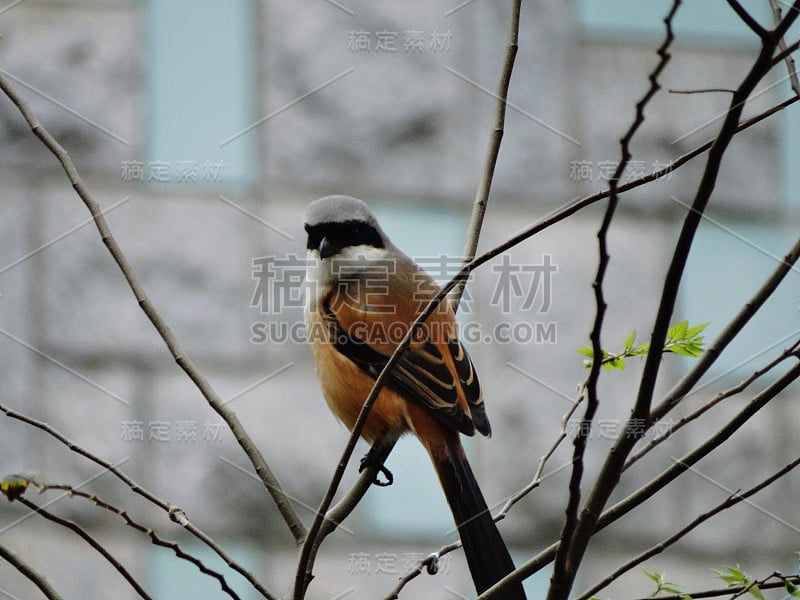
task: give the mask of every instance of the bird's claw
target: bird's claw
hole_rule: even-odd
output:
[[[373,482],[376,485],[380,487],[387,487],[393,484],[394,478],[392,472],[382,464],[376,465],[369,451],[361,460],[359,470],[359,472],[363,472],[366,469],[372,466],[376,466],[379,474],[383,474],[386,478],[385,482],[376,476]]]

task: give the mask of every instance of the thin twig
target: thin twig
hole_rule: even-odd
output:
[[[790,57],[800,46],[800,40],[789,45],[783,50],[776,55],[773,59],[773,66],[774,66]]]
[[[15,500],[21,503],[36,513],[49,520],[70,529],[78,535],[105,558],[126,580],[142,599],[152,600],[150,596],[120,562],[106,549],[82,528],[73,521],[56,516],[33,502],[23,497],[20,497]]]
[[[582,594],[574,600],[587,600],[609,585],[625,573],[653,556],[659,554],[706,521],[724,511],[729,509],[767,487],[788,473],[800,464],[800,458],[798,458],[758,484],[742,493],[734,493],[713,508],[698,516],[683,528],[629,561]]]
[[[306,544],[310,544],[310,551],[308,557],[308,564],[313,565],[320,547],[325,538],[341,524],[354,509],[375,481],[379,474],[379,467],[385,462],[396,442],[391,440],[374,446],[369,453],[374,463],[366,467],[353,485],[337,504],[329,509],[316,535],[307,539]]]
[[[796,19],[797,13],[793,12],[768,36],[762,39],[762,47],[753,65],[733,95],[730,107],[714,143],[710,150],[704,171],[690,211],[685,218],[665,279],[635,404],[623,431],[608,454],[581,513],[581,517],[570,542],[569,557],[564,564],[576,569],[595,531],[601,513],[618,482],[627,457],[638,439],[653,425],[649,420],[651,404],[661,360],[661,351],[666,337],[684,270],[693,240],[716,183],[724,154],[737,129],[745,103],[757,85],[771,69],[772,59],[779,35]],[[562,583],[570,573],[556,571],[554,576],[560,576],[559,589],[549,595],[549,600],[561,600],[567,597],[570,588]]]
[[[777,380],[751,399],[751,401],[724,426],[702,444],[681,458],[666,470],[619,502],[604,511],[596,523],[594,533],[599,532],[655,495],[700,460],[715,450],[724,443],[774,398],[800,377],[800,361]],[[559,542],[555,542],[515,570],[494,587],[504,584],[510,585],[534,574],[551,562],[555,557]],[[478,600],[498,599],[493,588],[479,596]]]
[[[668,93],[673,94],[691,95],[693,94],[716,93],[734,93],[736,90],[725,88],[703,88],[699,89],[689,90],[672,89],[668,89]]]
[[[713,343],[701,356],[689,372],[668,392],[657,406],[651,411],[650,420],[654,422],[661,420],[688,394],[711,367],[726,348],[772,295],[800,258],[800,237],[779,263],[752,298],[745,303],[736,315],[725,327]]]
[[[71,496],[86,499],[98,507],[118,515],[128,526],[147,535],[153,544],[159,546],[171,549],[177,557],[193,564],[204,574],[217,579],[223,591],[233,598],[240,600],[237,594],[230,587],[222,574],[208,567],[199,559],[183,550],[177,542],[165,540],[158,535],[156,531],[143,525],[136,521],[124,510],[108,502],[93,494],[81,491],[68,484],[46,484],[35,482],[41,493],[50,490],[60,490],[65,491]],[[270,600],[277,600],[270,596]]]
[[[438,563],[442,556],[461,547],[461,542],[454,542],[429,555],[423,559],[417,562],[415,566],[399,579],[398,583],[383,600],[399,600],[399,595],[406,585],[425,571],[432,575],[438,573]]]
[[[301,548],[295,578],[293,596],[296,600],[300,600],[304,597],[306,589],[313,576],[313,566],[317,551],[321,543],[321,533],[328,528],[328,512],[370,411],[384,385],[388,375],[397,363],[420,325],[433,311],[444,298],[444,294],[437,295],[438,302],[430,304],[410,327],[406,336],[395,350],[373,385],[372,389],[364,403],[326,491],[315,514],[315,518],[308,530],[308,534]],[[373,446],[375,450],[394,444],[395,440],[377,440]]]
[[[684,600],[688,597],[694,600],[705,598],[711,598],[731,595],[742,591],[746,591],[751,586],[735,586],[695,592],[689,592],[681,594],[663,595],[658,595],[658,600]],[[800,575],[785,576],[779,575],[780,581],[763,583],[759,586],[763,590],[785,587],[788,582],[794,585],[800,585]],[[652,600],[652,597],[637,599],[640,600]]]
[[[560,537],[561,543],[555,557],[553,575],[547,596],[547,600],[567,600],[574,580],[594,524],[580,527],[584,519],[577,516],[580,506],[583,469],[583,459],[595,414],[599,405],[597,387],[602,366],[600,360],[593,360],[586,385],[587,401],[582,424],[574,441],[574,450],[565,523]],[[664,19],[665,37],[657,52],[659,59],[656,66],[649,76],[650,87],[636,105],[634,120],[620,141],[621,151],[621,160],[609,182],[609,202],[598,235],[598,267],[593,285],[596,313],[590,336],[594,357],[602,357],[602,345],[601,336],[607,306],[604,295],[603,285],[610,258],[608,251],[607,237],[619,200],[618,183],[631,158],[630,143],[645,120],[644,110],[661,88],[658,78],[666,67],[671,57],[669,49],[674,39],[672,21],[681,4],[681,0],[674,0],[671,9]],[[638,413],[634,407],[634,415]]]
[[[521,0],[513,0],[511,7],[511,13],[506,54],[497,89],[496,97],[497,101],[492,132],[484,163],[481,179],[475,198],[470,224],[468,230],[468,238],[465,244],[463,255],[465,264],[475,257],[479,241],[483,221],[488,204],[491,187],[504,131],[507,96],[518,47],[521,6]],[[459,283],[450,295],[449,301],[456,312],[466,284],[466,280]]]
[[[209,382],[199,371],[181,347],[163,318],[148,297],[132,265],[118,245],[98,204],[90,194],[68,153],[40,122],[28,105],[17,93],[4,75],[0,72],[0,87],[18,109],[33,132],[60,163],[73,187],[91,214],[103,242],[121,271],[139,305],[158,333],[176,362],[193,382],[211,407],[225,421],[238,443],[250,460],[268,492],[271,496],[298,544],[305,538],[305,528],[275,476],[234,412],[226,406]]]
[[[753,383],[781,363],[794,355],[800,345],[800,341],[796,341],[793,346],[787,349],[774,359],[733,387],[718,393],[715,397],[692,412],[680,419],[665,432],[655,437],[637,452],[631,455],[623,467],[626,470],[661,443],[668,439],[684,426],[693,421],[724,400],[742,392]]]
[[[0,411],[10,418],[18,420],[43,431],[60,442],[71,451],[84,457],[107,470],[125,484],[134,492],[166,512],[170,520],[181,525],[184,529],[204,543],[226,562],[231,568],[239,573],[249,581],[254,588],[266,598],[274,597],[255,577],[252,573],[234,560],[207,534],[191,522],[186,514],[182,509],[163,500],[134,481],[117,466],[99,457],[80,446],[53,427],[47,423],[36,419],[0,404]]]
[[[505,518],[512,507],[518,502],[541,484],[544,468],[547,462],[567,436],[567,428],[569,420],[585,398],[585,386],[582,386],[578,398],[563,416],[560,422],[560,430],[555,441],[545,453],[540,458],[536,470],[532,479],[528,484],[508,499],[506,503],[498,514],[497,520],[501,520]]]
[[[14,410],[0,403],[0,411],[10,418],[18,420],[46,433],[64,445],[71,451],[84,457],[110,472],[123,482],[133,491],[167,512],[175,507],[143,488],[124,473],[120,468],[88,451],[80,446],[49,424]]]
[[[265,588],[263,584],[257,580],[253,573],[238,563],[229,555],[207,534],[195,526],[187,520],[183,527],[193,535],[202,541],[218,555],[232,569],[242,575],[266,600],[276,600],[277,598]]]
[[[396,443],[392,442],[383,444],[374,450],[371,456],[375,463],[368,466],[363,470],[360,477],[336,505],[329,509],[323,526],[318,537],[323,538],[338,527],[350,514],[373,484],[379,474],[379,468],[388,457]]]
[[[738,0],[727,0],[728,3],[746,25],[757,35],[762,39],[766,37],[768,33],[766,29],[757,22],[747,10],[742,7]]]
[[[650,350],[646,358],[641,384],[637,396],[637,416],[650,418],[649,406],[654,390],[654,385],[660,366],[660,354],[655,350],[662,346],[673,310],[679,285],[692,243],[695,234],[714,188],[724,154],[731,140],[736,133],[745,102],[757,84],[771,69],[771,59],[777,41],[770,39],[764,41],[762,48],[750,71],[737,89],[717,138],[710,150],[706,166],[691,209],[687,214],[664,284],[651,340]],[[774,30],[777,32],[789,27],[798,15],[794,11]]]
[[[55,591],[43,575],[41,575],[20,558],[17,554],[0,544],[0,557],[4,559],[8,562],[18,571],[40,589],[45,596],[51,600],[62,600],[60,595]]]
[[[545,478],[543,474],[546,463],[566,437],[568,422],[582,402],[585,396],[585,388],[582,387],[578,398],[563,416],[560,423],[561,427],[556,439],[549,449],[540,457],[536,470],[531,481],[524,487],[509,498],[503,507],[493,518],[496,523],[506,518],[512,507],[538,487]],[[403,576],[385,600],[396,600],[399,594],[406,585],[421,574],[431,561],[431,557],[439,558],[463,546],[460,541],[455,541],[442,547],[435,552],[421,560]]]
[[[789,51],[784,37],[781,37],[778,45],[781,52],[786,54],[785,59],[786,64],[791,87],[796,96],[800,96],[800,82],[797,74],[794,60]],[[778,0],[768,0],[772,11],[775,26],[779,25],[782,19],[782,10],[779,4]]]

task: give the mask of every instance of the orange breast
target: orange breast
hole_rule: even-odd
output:
[[[312,343],[312,349],[323,394],[332,411],[344,424],[349,430],[353,428],[363,405],[373,386],[374,380],[343,355],[327,340],[314,339]],[[368,419],[362,432],[362,437],[368,441],[373,442],[389,432],[399,436],[409,430],[405,401],[397,394],[384,386],[372,408]],[[315,315],[313,319],[319,321],[319,317]]]

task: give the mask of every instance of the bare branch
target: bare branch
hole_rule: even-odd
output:
[[[492,519],[496,522],[503,520],[508,514],[513,506],[538,487],[545,478],[544,471],[546,463],[566,437],[566,431],[568,422],[582,402],[585,396],[585,388],[581,388],[579,396],[567,412],[563,415],[560,423],[561,427],[557,438],[548,450],[541,456],[532,480],[527,485],[510,497],[503,507]],[[439,558],[463,546],[459,540],[442,547],[435,552],[421,560],[407,573],[401,579],[385,600],[396,600],[404,587],[430,566],[432,557]],[[556,472],[562,469],[558,468]]]
[[[742,7],[738,0],[727,0],[728,3],[746,25],[757,35],[763,40],[768,34],[767,30],[758,23],[747,10]]]
[[[794,53],[800,46],[800,41],[797,41],[787,46],[773,58],[773,66],[776,65],[782,61],[784,61]]]
[[[377,378],[361,409],[328,488],[321,501],[300,552],[295,578],[293,596],[296,600],[300,600],[304,597],[306,589],[313,576],[314,559],[322,539],[320,535],[328,518],[327,514],[367,419],[370,411],[384,385],[389,374],[398,362],[420,325],[444,299],[445,292],[441,292],[428,306],[411,326],[405,337],[398,346]],[[377,440],[373,446],[375,453],[383,455],[385,446],[393,447],[396,439]]]
[[[547,451],[540,458],[537,468],[531,481],[508,500],[495,519],[500,520],[504,519],[512,507],[518,502],[541,484],[544,468],[548,460],[555,452],[567,435],[567,427],[569,420],[573,415],[585,397],[585,386],[583,386],[578,399],[574,402],[570,408],[562,417],[560,424],[560,430],[555,441]]]
[[[43,594],[50,600],[62,600],[60,595],[54,590],[45,577],[37,572],[25,562],[15,553],[0,544],[0,557],[4,559],[8,562],[42,591]]]
[[[110,472],[126,485],[134,492],[166,512],[172,521],[179,524],[187,531],[203,542],[223,559],[229,567],[238,572],[250,582],[265,598],[273,597],[254,576],[251,572],[239,564],[222,549],[211,537],[191,522],[186,514],[182,509],[163,500],[134,481],[117,466],[97,456],[86,450],[47,423],[35,419],[0,404],[0,411],[10,418],[18,420],[43,431],[60,442],[73,452],[86,458]]]
[[[696,384],[715,362],[727,346],[738,334],[771,296],[778,286],[785,278],[800,258],[800,237],[798,239],[756,293],[745,303],[737,314],[726,326],[713,343],[701,356],[690,371],[669,391],[659,404],[651,411],[650,420],[656,422],[668,414]]]
[[[461,547],[460,541],[443,547],[437,552],[432,553],[417,563],[413,569],[399,579],[398,583],[384,600],[398,600],[400,593],[406,585],[425,571],[431,575],[435,575],[438,571],[438,561],[444,555]]]
[[[727,587],[718,589],[687,593],[683,594],[663,595],[658,596],[658,600],[686,600],[687,595],[693,599],[711,598],[723,596],[727,596],[748,590],[750,586],[738,586],[734,587]],[[788,582],[794,585],[800,585],[800,575],[785,576],[778,574],[773,574],[773,578],[777,577],[780,581],[762,583],[758,586],[763,590],[785,587]],[[651,597],[637,599],[640,600],[652,600]]]
[[[678,460],[673,465],[636,491],[603,512],[596,522],[594,534],[600,531],[652,497],[692,466],[724,443],[757,413],[794,381],[800,377],[800,360],[777,380],[751,399],[749,403],[724,426],[697,448]],[[501,586],[510,585],[532,575],[554,560],[559,545],[558,541],[522,565],[477,599],[486,600],[502,597],[499,591]]]
[[[116,558],[98,542],[82,528],[73,521],[59,517],[38,506],[37,504],[23,497],[20,497],[15,500],[21,503],[33,511],[39,514],[46,519],[72,530],[105,558],[126,580],[142,599],[151,600],[151,598],[138,582]]]
[[[583,520],[578,517],[581,495],[581,481],[583,473],[583,458],[594,417],[599,404],[597,386],[601,370],[601,360],[593,360],[591,366],[589,376],[586,384],[587,402],[582,426],[575,438],[573,458],[565,523],[560,537],[561,543],[556,555],[553,574],[547,600],[567,600],[577,571],[595,524],[580,527]],[[650,87],[636,105],[634,120],[620,142],[622,158],[609,182],[609,203],[602,223],[597,235],[599,256],[596,276],[592,285],[595,297],[596,313],[590,337],[594,357],[602,356],[601,334],[607,305],[604,296],[603,285],[610,258],[607,245],[607,236],[619,199],[619,181],[631,158],[630,142],[645,120],[644,111],[650,101],[661,88],[658,78],[670,60],[669,49],[674,38],[672,27],[672,21],[681,4],[681,0],[675,0],[664,21],[666,32],[664,40],[657,51],[659,59],[655,68],[649,76]],[[632,415],[648,414],[649,410],[638,401]],[[616,481],[613,476],[609,478],[610,487],[614,486]]]
[[[570,542],[569,557],[562,563],[570,568],[570,574],[557,569],[548,596],[549,600],[560,600],[566,598],[570,590],[571,579],[595,530],[602,511],[618,481],[627,458],[637,440],[650,426],[650,408],[660,365],[661,354],[689,252],[703,213],[714,189],[724,154],[737,129],[745,103],[757,84],[770,71],[778,33],[789,26],[798,17],[796,12],[786,17],[771,35],[763,38],[762,47],[753,65],[733,95],[729,109],[715,141],[710,150],[706,165],[691,210],[685,218],[665,280],[635,404],[629,419],[606,459],[581,513],[581,517]],[[636,422],[645,421],[646,427],[637,427]],[[561,556],[565,553],[559,549],[555,559]],[[643,432],[636,435],[629,435],[636,430]],[[599,351],[595,343],[595,353]]]
[[[677,431],[703,414],[722,401],[742,392],[755,381],[770,371],[785,360],[795,355],[800,345],[799,339],[793,345],[767,364],[754,372],[737,385],[719,393],[712,399],[681,419],[662,434],[655,437],[627,460],[624,466],[625,471],[631,466],[658,445],[668,439]]]
[[[702,89],[687,90],[673,89],[669,89],[667,93],[674,94],[690,95],[694,94],[715,93],[734,93],[736,90],[725,88],[700,88]]]
[[[627,562],[597,584],[576,598],[576,600],[587,600],[606,587],[625,573],[653,556],[659,554],[706,521],[724,511],[729,509],[767,487],[784,476],[800,464],[800,457],[758,484],[752,487],[743,493],[735,493],[731,495],[718,505],[697,517],[683,528],[654,546]]]
[[[132,266],[114,238],[98,204],[91,195],[82,180],[69,154],[43,126],[25,101],[17,94],[4,75],[0,72],[0,87],[19,110],[35,135],[59,161],[75,191],[84,203],[92,216],[101,238],[129,285],[139,305],[162,339],[176,362],[194,383],[213,410],[219,414],[229,427],[235,438],[250,460],[297,542],[301,542],[307,532],[272,471],[233,411],[227,407],[211,385],[199,371],[179,344],[166,323],[147,296]]]
[[[357,481],[338,503],[329,510],[319,536],[320,540],[324,538],[349,516],[352,511],[357,505],[374,482],[379,473],[379,467],[388,457],[395,444],[392,440],[391,442],[377,446],[371,456],[375,463],[366,467]]]
[[[370,452],[373,463],[365,468],[358,479],[351,488],[336,505],[330,508],[320,526],[319,531],[312,539],[310,535],[306,542],[309,547],[307,563],[309,567],[305,571],[309,571],[313,566],[320,547],[325,538],[337,528],[347,517],[357,505],[375,481],[379,473],[379,468],[388,457],[396,442],[391,440],[383,444],[376,444]]]
[[[780,39],[784,37],[786,33],[796,20],[800,12],[800,0],[795,0],[788,12],[789,13],[770,33],[770,44],[773,45],[778,43]]]
[[[794,60],[788,48],[784,37],[780,37],[778,46],[782,54],[785,54],[785,60],[792,90],[794,91],[795,95],[800,96],[800,82],[797,74]],[[775,26],[778,26],[782,20],[782,11],[780,6],[778,0],[769,0],[770,5],[772,12]]]
[[[223,575],[215,570],[209,568],[198,558],[186,552],[175,542],[165,540],[158,535],[156,531],[143,525],[136,521],[124,510],[108,502],[93,494],[77,490],[73,486],[65,484],[50,484],[36,483],[40,493],[50,490],[64,490],[71,496],[85,499],[90,501],[98,507],[118,515],[128,526],[147,535],[153,544],[159,546],[171,549],[177,557],[193,564],[204,574],[217,579],[223,591],[233,598],[238,598],[237,594],[231,589]],[[267,595],[268,600],[277,600],[274,596]]]
[[[498,85],[497,100],[492,134],[487,150],[481,179],[474,203],[468,235],[463,254],[465,264],[475,258],[484,217],[488,204],[490,191],[504,131],[507,96],[518,47],[521,0],[513,0],[511,8],[511,15],[506,54]],[[455,287],[449,299],[456,312],[466,283],[465,279]]]
[[[187,520],[183,527],[193,535],[202,541],[218,555],[222,558],[229,567],[242,575],[262,596],[268,600],[276,600],[277,597],[268,591],[261,582],[258,581],[251,571],[245,568],[237,562],[229,555],[207,534]]]

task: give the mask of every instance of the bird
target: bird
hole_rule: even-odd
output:
[[[307,236],[305,323],[317,374],[324,398],[335,416],[351,431],[373,384],[414,321],[441,289],[434,279],[392,243],[365,202],[348,196],[336,195],[316,199],[307,206],[304,225]],[[476,591],[482,593],[515,569],[513,560],[495,524],[460,441],[460,435],[492,435],[478,377],[471,359],[459,339],[454,312],[446,298],[420,327],[379,393],[360,434],[369,444],[393,443],[403,434],[414,434],[428,452],[452,513]],[[503,597],[512,600],[525,600],[522,584],[517,583]]]

